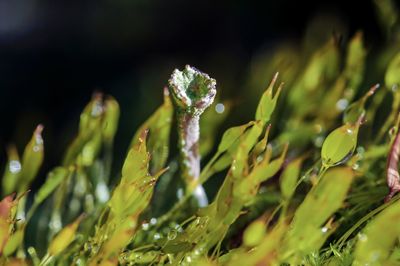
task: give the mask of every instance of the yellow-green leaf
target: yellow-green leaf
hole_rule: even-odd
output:
[[[18,188],[18,192],[22,192],[25,191],[36,176],[42,164],[44,155],[43,139],[41,134],[43,129],[43,125],[38,125],[34,132],[32,137],[30,141],[25,148],[22,159],[22,168],[21,173],[19,177]]]
[[[385,263],[400,234],[400,224],[394,221],[398,221],[400,217],[400,202],[396,201],[375,217],[359,235],[354,254],[355,258],[353,265],[389,265]]]
[[[3,195],[7,195],[13,192],[16,192],[16,186],[18,182],[18,180],[22,167],[16,148],[14,145],[10,145],[7,149],[8,160],[2,181],[2,185]]]
[[[294,160],[287,165],[283,172],[281,176],[280,182],[280,186],[283,198],[286,200],[290,199],[295,191],[296,187],[296,184],[300,174],[301,167],[303,160],[301,157]]]
[[[345,124],[331,132],[327,137],[323,143],[321,152],[322,162],[326,167],[328,167],[340,164],[347,160],[353,153],[357,145],[358,125]]]
[[[286,245],[283,247],[287,250],[291,250],[299,252],[303,255],[319,249],[328,236],[332,233],[332,229],[325,225],[330,217],[342,206],[353,179],[354,173],[351,168],[345,167],[337,167],[327,171],[320,182],[316,186],[312,188],[296,211],[291,225],[291,229],[288,233],[285,241]]]
[[[24,226],[21,227],[21,228],[11,235],[6,244],[4,248],[3,253],[5,256],[9,256],[13,254],[21,244],[23,240],[24,234]]]
[[[265,221],[264,221],[260,219],[253,222],[248,226],[244,232],[243,237],[243,242],[245,246],[252,247],[258,245],[263,239],[265,235],[266,231],[266,226]]]
[[[108,95],[104,102],[104,116],[102,124],[103,128],[103,136],[106,142],[110,143],[113,142],[114,137],[118,127],[118,123],[120,115],[120,110],[118,102],[112,97]]]
[[[273,92],[276,81],[278,77],[278,73],[276,73],[267,89],[263,94],[260,101],[256,111],[255,119],[263,121],[264,124],[268,122],[274,110],[280,93],[283,85],[283,83],[280,84],[275,93]]]
[[[149,130],[149,134],[147,142],[147,149],[151,156],[151,174],[155,173],[159,171],[164,167],[169,154],[169,140],[171,127],[171,123],[173,114],[173,106],[169,96],[168,88],[164,88],[164,101],[163,105],[156,110],[154,114],[143,123],[137,131],[131,143],[131,147],[137,145],[141,135],[144,130]]]
[[[84,216],[80,215],[74,222],[68,225],[61,230],[53,239],[50,243],[48,250],[48,253],[52,256],[56,256],[60,254],[62,252],[74,241],[78,227]]]

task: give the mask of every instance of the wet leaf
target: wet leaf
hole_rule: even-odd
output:
[[[22,168],[21,173],[19,177],[18,188],[18,192],[22,192],[26,190],[29,186],[36,176],[42,164],[44,155],[43,139],[41,134],[43,129],[43,125],[38,125],[34,132],[32,137],[30,141],[25,148],[22,159]]]
[[[167,88],[164,88],[164,101],[163,105],[156,110],[149,119],[146,120],[140,127],[135,134],[134,138],[132,139],[131,146],[132,147],[138,144],[140,138],[140,134],[145,130],[149,130],[149,134],[147,142],[147,149],[151,156],[151,173],[155,173],[159,171],[164,167],[169,154],[169,142],[173,113],[173,108],[172,103],[170,99],[169,93]]]
[[[222,153],[228,150],[234,143],[236,141],[240,138],[243,134],[253,123],[249,123],[244,125],[230,128],[226,130],[222,137],[222,138],[218,147],[218,153]]]
[[[110,238],[103,244],[102,249],[99,254],[99,257],[103,259],[107,259],[115,255],[127,245],[128,245],[133,236],[136,228],[137,222],[137,217],[133,216],[126,219],[120,224],[118,226],[116,230]]]
[[[82,149],[81,154],[77,157],[80,163],[80,165],[85,166],[90,166],[94,164],[94,161],[100,152],[102,139],[101,138],[101,132],[99,131],[95,131],[97,132],[94,132],[91,138],[83,145]]]
[[[233,196],[241,200],[245,205],[251,202],[251,201],[257,193],[259,187],[261,183],[267,180],[275,175],[283,165],[286,154],[287,153],[288,145],[285,145],[282,153],[277,159],[270,161],[268,157],[264,157],[263,161],[255,166],[248,175],[239,180],[233,189]]]
[[[263,94],[260,101],[256,111],[255,119],[263,121],[264,124],[270,121],[271,116],[274,110],[283,85],[283,83],[280,84],[275,93],[273,92],[276,81],[278,77],[278,73],[276,73],[267,89]]]
[[[24,226],[22,226],[22,228],[13,233],[7,241],[7,242],[4,248],[3,253],[6,257],[12,255],[22,243],[24,236]]]
[[[379,88],[379,84],[376,84],[360,99],[349,106],[346,109],[343,116],[343,123],[346,124],[350,124],[355,125],[364,119],[366,111],[365,108],[365,104],[368,98],[373,95],[378,88]]]
[[[41,186],[34,199],[34,205],[40,205],[67,177],[69,173],[69,171],[63,167],[57,167],[49,173],[47,178],[44,184]]]
[[[83,215],[80,215],[74,222],[68,225],[59,232],[53,239],[50,243],[49,245],[48,252],[51,256],[56,256],[60,254],[74,241],[78,227],[84,217]]]
[[[203,169],[200,176],[200,183],[205,182],[210,176],[227,168],[232,162],[233,158],[236,153],[239,146],[239,140],[245,133],[250,127],[254,125],[254,122],[251,122],[244,125],[230,128],[224,132],[216,153]]]
[[[283,198],[287,200],[291,198],[295,191],[297,182],[299,177],[302,164],[304,159],[300,157],[294,160],[287,165],[284,170],[281,176],[280,182],[280,186]]]
[[[355,93],[355,91],[361,83],[364,77],[365,61],[366,55],[367,53],[363,43],[363,34],[360,30],[353,37],[348,45],[345,65],[344,74],[348,83],[349,88],[352,90],[351,97],[346,97],[349,101]]]
[[[146,147],[147,130],[144,130],[139,137],[139,142],[132,147],[127,156],[123,165],[121,181],[115,189],[109,203],[110,208],[114,215],[119,218],[134,215],[136,218],[148,205],[152,195],[155,183],[160,175],[166,171],[166,169],[161,170],[153,176],[149,174],[149,167],[150,155]]]
[[[330,217],[342,206],[353,179],[355,173],[349,167],[339,167],[328,170],[317,185],[311,190],[296,211],[291,225],[291,229],[288,233],[285,240],[286,244],[285,249],[299,252],[305,254],[314,250],[318,250],[332,231],[328,226],[324,227]]]
[[[387,261],[391,251],[400,234],[400,227],[399,223],[393,222],[398,220],[400,216],[400,202],[397,201],[388,207],[375,217],[359,235],[354,254],[355,257],[353,265],[389,265]]]
[[[241,137],[239,145],[232,162],[231,169],[233,178],[238,178],[243,177],[246,173],[248,167],[248,163],[247,161],[250,151],[258,141],[258,139],[262,133],[263,129],[263,122],[258,121]]]
[[[400,86],[400,78],[399,74],[400,70],[400,52],[395,55],[395,56],[390,62],[385,74],[385,83],[386,87],[391,89],[392,87],[396,87]]]
[[[102,131],[102,119],[104,115],[103,96],[101,93],[95,93],[92,98],[92,99],[86,106],[82,112],[80,118],[79,126],[79,130],[78,134],[68,148],[64,157],[63,161],[63,165],[67,167],[75,163],[81,164],[81,160],[77,160],[83,156],[85,157],[86,162],[90,160],[98,149],[98,141],[94,141],[90,144],[88,144],[92,139],[94,135],[99,135]],[[84,155],[82,155],[83,150],[86,146],[86,150]]]
[[[16,186],[18,182],[18,180],[22,167],[16,148],[14,145],[10,145],[7,150],[8,159],[5,171],[3,177],[2,182],[3,180],[2,185],[3,195],[7,195],[13,192],[16,192]]]
[[[258,245],[263,239],[266,233],[266,226],[265,221],[261,220],[256,220],[248,226],[244,232],[243,238],[243,242],[245,246],[252,247]]]
[[[112,143],[117,130],[120,114],[120,110],[118,102],[111,96],[107,96],[107,97],[104,102],[104,116],[102,124],[103,126],[103,135],[105,142]]]
[[[346,124],[331,132],[327,137],[324,142],[322,146],[321,155],[323,164],[327,167],[329,167],[340,164],[346,161],[353,153],[357,145],[358,126]]]
[[[12,195],[7,196],[0,201],[0,256],[3,252],[3,250],[6,245],[9,238],[11,234],[12,224],[14,218],[13,207],[17,205],[17,201],[15,200],[14,199],[14,194]]]

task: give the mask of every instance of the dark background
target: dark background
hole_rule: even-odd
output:
[[[347,36],[359,29],[364,29],[367,46],[378,45],[382,34],[378,26],[372,1],[257,1],[241,0],[237,1],[121,0],[65,1],[35,0],[0,0],[0,165],[5,166],[5,146],[11,142],[15,142],[21,152],[37,123],[45,124],[44,136],[46,148],[45,170],[60,162],[62,152],[75,134],[80,112],[96,89],[112,95],[120,102],[122,114],[116,141],[116,157],[119,162],[137,126],[162,102],[161,90],[175,66],[181,68],[186,64],[192,64],[217,79],[223,98],[247,97],[245,83],[249,65],[258,52],[284,39],[300,41],[310,21],[334,17],[337,24],[345,25]],[[330,35],[335,29],[335,24],[325,29]]]

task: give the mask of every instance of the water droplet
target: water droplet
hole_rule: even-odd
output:
[[[361,154],[365,153],[365,148],[361,146],[357,147],[357,153],[361,153]]]
[[[328,228],[326,227],[322,227],[321,229],[322,233],[327,233],[328,232]]]
[[[90,252],[91,252],[92,248],[92,245],[89,243],[85,243],[84,246],[84,250]]]
[[[101,103],[98,102],[93,106],[91,114],[94,117],[96,117],[102,114],[103,110],[103,108],[101,104]]]
[[[357,170],[359,168],[359,164],[358,163],[354,163],[356,164],[353,164],[352,168],[353,170]]]
[[[183,189],[181,188],[180,187],[177,191],[177,195],[176,193],[178,199],[182,199],[184,195]]]
[[[215,110],[216,112],[220,114],[222,114],[224,112],[225,108],[225,107],[222,103],[218,103],[217,105],[216,103]]]
[[[97,184],[95,194],[96,192],[96,197],[98,198],[100,202],[104,203],[108,201],[109,197],[109,193],[107,185],[105,183],[101,182],[102,183]]]
[[[199,248],[194,250],[194,254],[197,256],[201,254],[202,250],[202,249]]]
[[[177,236],[177,231],[175,230],[170,230],[167,236],[168,240],[174,240]]]
[[[161,239],[161,234],[157,233],[155,234],[154,235],[154,240],[157,240]]]
[[[12,173],[17,173],[21,171],[21,163],[19,161],[15,160],[11,160],[9,164],[9,171]]]
[[[144,223],[142,224],[142,228],[145,232],[146,231],[149,229],[149,223]]]
[[[321,133],[323,128],[322,128],[321,124],[316,124],[314,125],[315,133],[319,134],[320,133]]]
[[[54,219],[53,221],[49,223],[49,227],[52,229],[54,230],[52,231],[59,231],[61,229],[62,225],[61,220],[58,219]]]
[[[187,256],[186,259],[187,262],[190,263],[192,262],[192,258],[189,256]]]
[[[151,225],[155,225],[157,223],[157,219],[153,217],[153,218],[150,219],[150,223]]]
[[[338,100],[336,104],[336,108],[341,111],[345,110],[347,107],[349,103],[347,99],[341,99],[339,100]]]
[[[375,262],[378,261],[381,256],[380,257],[380,252],[376,251],[374,252],[372,252],[371,255],[371,260]]]
[[[174,227],[174,229],[175,229],[179,232],[183,232],[183,228],[178,224],[177,223]]]
[[[359,236],[358,237],[359,241],[364,242],[368,240],[368,238],[365,234],[361,233],[357,235]]]
[[[322,147],[322,145],[324,141],[324,137],[323,136],[319,136],[315,138],[314,141],[314,145],[317,147]]]
[[[38,134],[35,136],[35,140],[36,144],[41,145],[39,144],[43,144],[43,139],[40,134]]]

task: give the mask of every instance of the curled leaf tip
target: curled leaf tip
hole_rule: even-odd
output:
[[[274,76],[271,83],[275,84],[275,83],[279,76],[279,72],[276,72],[274,75]]]
[[[211,105],[214,100],[216,93],[216,80],[212,78],[207,74],[200,71],[193,67],[186,65],[185,69],[181,71],[177,69],[174,70],[168,82],[170,92],[176,104],[183,109],[189,112],[200,114],[208,107]]]
[[[163,91],[163,93],[164,97],[168,97],[170,94],[167,86],[164,86]]]
[[[139,138],[139,142],[142,143],[146,141],[149,131],[148,127],[147,129],[143,130],[140,134]]]
[[[380,84],[378,83],[376,84],[370,88],[370,89],[367,94],[368,96],[368,97],[373,95],[380,86]]]
[[[100,91],[97,90],[93,92],[92,97],[93,100],[101,100],[103,99],[103,95],[105,95]]]
[[[41,134],[43,132],[44,126],[41,124],[40,124],[36,127],[35,132],[37,134]]]

